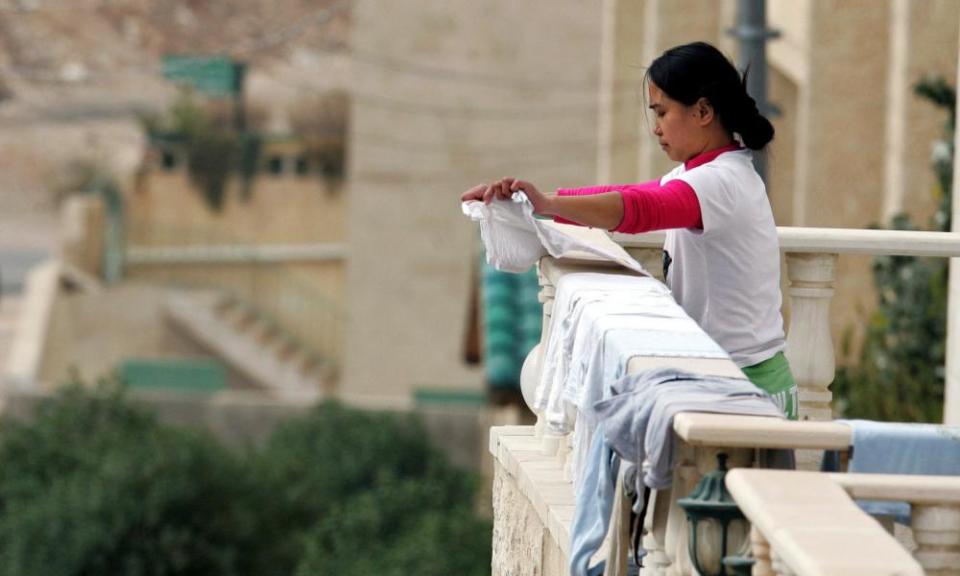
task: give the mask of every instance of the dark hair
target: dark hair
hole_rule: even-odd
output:
[[[745,147],[759,151],[774,138],[774,127],[759,111],[753,98],[747,94],[745,83],[746,75],[742,78],[732,63],[716,47],[704,42],[694,42],[669,49],[653,61],[645,74],[645,81],[651,81],[670,98],[688,106],[695,104],[702,97],[709,101],[724,128],[729,132],[739,134]]]

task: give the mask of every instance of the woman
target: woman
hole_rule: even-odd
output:
[[[775,130],[746,91],[739,73],[721,52],[709,44],[698,42],[669,49],[652,63],[645,76],[650,108],[655,116],[654,134],[668,157],[681,164],[660,179],[644,183],[558,190],[555,195],[544,194],[528,181],[508,178],[470,189],[462,195],[462,200],[508,199],[516,190],[524,192],[538,214],[552,216],[558,221],[628,233],[668,229],[664,250],[665,277],[679,305],[724,349],[753,383],[770,394],[789,418],[797,419],[797,389],[783,351],[785,345],[781,307],[778,236],[763,181],[754,169],[748,149],[761,150],[772,140]]]

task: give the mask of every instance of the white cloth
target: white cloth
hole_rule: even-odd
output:
[[[593,410],[594,403],[602,399],[609,390],[611,384],[624,373],[630,359],[639,356],[682,356],[722,358],[729,358],[668,295],[646,296],[618,309],[607,303],[589,303],[583,311],[563,391],[564,399],[577,408],[572,453],[572,470],[575,482],[579,480],[577,471],[581,470],[597,424],[596,416]]]
[[[632,298],[660,295],[669,295],[669,291],[662,283],[650,277],[639,277],[613,274],[591,273],[573,273],[564,275],[558,282],[551,319],[549,335],[544,352],[540,381],[536,391],[533,409],[544,413],[548,427],[553,433],[566,434],[572,429],[575,413],[563,398],[562,391],[572,357],[572,347],[583,306],[590,302],[604,301],[626,306]]]
[[[689,184],[699,198],[704,230],[680,229],[667,231],[665,248],[672,261],[666,280],[676,300],[693,319],[728,353],[739,367],[754,365],[771,357],[786,346],[781,315],[780,258],[777,232],[764,185],[754,169],[748,150],[724,152],[711,161],[687,170],[682,164],[661,179],[661,185],[678,178]]]
[[[509,272],[522,272],[528,269],[544,256],[548,254],[557,258],[589,255],[617,263],[640,274],[648,275],[641,265],[628,255],[626,251],[607,237],[602,231],[594,230],[537,219],[533,213],[533,206],[523,192],[516,192],[508,201],[494,200],[489,204],[478,201],[462,202],[462,212],[471,219],[479,223],[488,263],[496,269]]]

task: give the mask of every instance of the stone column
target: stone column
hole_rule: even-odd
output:
[[[949,263],[947,337],[946,348],[946,374],[943,422],[948,425],[960,425],[960,258],[951,258]],[[952,207],[951,227],[953,232],[960,232],[960,202],[953,202]],[[955,177],[953,181],[953,198],[957,198],[960,190],[960,178]],[[956,175],[960,169],[960,154],[955,153],[954,158],[953,170]],[[956,130],[954,136],[955,151],[960,143],[960,130]],[[958,57],[958,77],[960,77],[960,57]],[[957,107],[960,109],[960,100]]]
[[[928,576],[955,576],[960,573],[960,507],[953,506],[921,505],[914,504],[912,515],[912,529],[918,548],[914,554]]]
[[[834,290],[837,254],[815,254],[787,253],[786,258],[790,284],[789,293],[791,300],[791,320],[787,342],[787,356],[799,388],[799,414],[801,420],[817,420],[824,421],[832,419],[831,403],[832,395],[829,389],[835,375],[835,360],[830,328],[830,305]]]
[[[641,60],[643,36],[637,32],[643,28],[644,2],[635,0],[604,0],[602,25],[603,41],[601,48],[597,162],[597,182],[618,183],[633,181],[638,178],[638,167],[640,139],[648,136],[642,123],[642,100],[637,96],[642,88],[643,70]]]
[[[670,560],[666,553],[665,544],[665,537],[667,521],[672,499],[671,492],[668,488],[667,490],[655,490],[651,493],[649,506],[644,523],[645,535],[642,542],[644,548],[648,553],[644,563],[645,576],[665,576],[667,569],[670,565]]]

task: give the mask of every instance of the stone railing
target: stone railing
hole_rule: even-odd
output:
[[[927,571],[877,522],[858,507],[850,497],[857,497],[855,488],[862,479],[875,486],[877,479],[862,475],[841,475],[773,470],[737,469],[728,473],[725,483],[752,526],[750,539],[755,561],[752,574],[786,576],[863,574],[912,576],[916,575],[953,574],[957,572]],[[892,486],[912,478],[907,477],[884,477]],[[958,479],[948,478],[955,486]]]
[[[829,389],[835,374],[834,346],[830,330],[830,306],[836,282],[837,259],[841,255],[887,255],[933,257],[960,257],[960,234],[931,232],[818,228],[778,227],[780,249],[785,255],[789,285],[790,328],[787,338],[787,356],[799,387],[800,419],[830,420],[832,395]],[[652,272],[658,272],[661,268],[646,264],[656,260],[661,252],[664,233],[637,235],[614,235],[614,239],[623,246]]]
[[[837,260],[840,254],[960,257],[960,235],[941,233],[797,228],[779,228],[780,243],[786,259],[791,320],[787,353],[800,390],[800,422],[777,422],[772,430],[770,421],[740,423],[728,430],[729,421],[707,425],[695,419],[701,415],[680,415],[674,425],[681,444],[672,489],[653,494],[647,520],[647,534],[644,544],[649,554],[644,574],[692,574],[692,569],[686,551],[686,520],[676,501],[690,493],[702,474],[715,468],[717,451],[727,452],[732,467],[757,465],[763,448],[798,448],[798,467],[813,470],[817,454],[803,450],[846,449],[851,441],[848,428],[823,421],[830,420],[832,395],[829,389],[835,370],[834,348],[830,333],[830,305],[836,281]],[[491,451],[496,459],[494,574],[566,574],[573,497],[568,461],[570,437],[554,436],[539,420],[536,427],[494,431],[491,435]],[[540,264],[541,301],[544,305],[543,343],[547,341],[558,279],[565,273],[611,268],[608,264],[586,261],[557,261],[546,257]],[[630,374],[655,366],[680,365],[689,370],[712,374],[739,373],[731,361],[634,358],[626,368]],[[613,237],[652,273],[660,273],[662,234]],[[521,379],[528,400],[539,379],[541,346],[528,356]],[[800,571],[782,573],[825,574],[838,572]],[[524,549],[524,561],[518,566],[516,552]],[[960,525],[951,534],[960,537]]]

